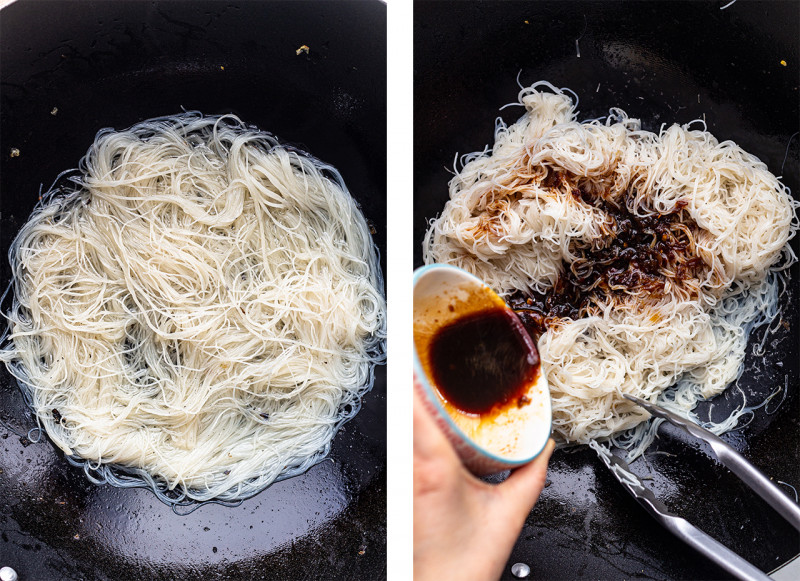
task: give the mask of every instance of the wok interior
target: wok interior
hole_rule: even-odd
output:
[[[420,2],[415,9],[415,45],[414,236],[415,266],[422,265],[421,244],[428,220],[436,216],[446,203],[454,156],[478,150],[493,142],[494,119],[500,114],[510,124],[522,114],[520,106],[498,111],[500,106],[517,101],[517,76],[523,87],[541,79],[577,92],[581,120],[600,117],[616,106],[642,121],[644,129],[658,132],[659,126],[705,118],[709,131],[721,140],[731,139],[764,161],[794,192],[798,192],[799,139],[789,140],[798,127],[798,30],[795,9],[789,3],[739,4],[722,11],[717,3],[614,2],[460,3]],[[615,578],[640,575],[655,578],[715,578],[722,574],[658,526],[607,473],[589,449],[558,452],[551,462],[548,486],[525,526],[508,563],[530,563],[534,576],[545,578]],[[653,491],[674,510],[767,572],[798,554],[799,535],[728,471],[715,463],[706,448],[664,427],[647,457],[633,464]],[[781,392],[771,404],[757,411],[746,429],[728,434],[725,438],[774,479],[798,486],[798,471],[785,460],[798,455],[800,429],[795,419],[799,413],[800,310],[797,305],[800,268],[794,264],[789,291],[781,297],[782,319],[767,340],[764,353],[753,354],[753,347],[763,336],[763,330],[751,338],[740,386],[751,402],[761,401],[780,386],[788,386],[788,394]],[[733,389],[704,406],[717,418],[727,416],[742,397]]]
[[[385,176],[386,126],[385,6],[379,2],[337,3],[315,2],[66,2],[19,2],[3,9],[0,27],[3,43],[1,61],[0,252],[3,256],[37,200],[41,183],[45,191],[61,171],[75,167],[101,127],[125,128],[144,119],[196,109],[206,114],[232,113],[337,167],[373,228],[385,271]],[[72,468],[48,441],[31,446],[25,434],[35,426],[9,373],[0,368],[0,489],[6,500],[0,509],[5,524],[0,553],[24,578],[200,578],[212,574],[248,579],[268,571],[277,578],[308,577],[323,571],[333,577],[378,578],[385,574],[386,528],[385,367],[378,367],[376,382],[359,414],[336,435],[329,458],[303,475],[279,483],[235,508],[207,504],[188,516],[177,517],[148,491],[91,485],[80,469]],[[7,260],[0,261],[0,288],[6,289],[10,274]],[[18,158],[7,155],[11,147],[20,149]],[[308,45],[309,54],[295,50]]]

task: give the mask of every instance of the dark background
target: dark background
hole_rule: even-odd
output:
[[[684,123],[705,116],[709,131],[721,140],[731,139],[766,163],[795,192],[800,191],[800,145],[798,45],[800,22],[797,2],[739,2],[722,11],[725,2],[415,2],[414,18],[414,182],[415,188],[414,231],[415,266],[421,265],[421,242],[429,220],[437,215],[446,203],[454,156],[478,150],[493,142],[494,120],[499,114],[510,124],[525,112],[520,106],[497,111],[502,105],[517,101],[517,74],[524,86],[542,79],[577,92],[581,120],[607,115],[609,107],[620,107],[653,132],[663,124]],[[531,579],[719,579],[727,577],[665,531],[625,492],[588,448],[572,452],[556,452],[551,463],[548,485],[525,525],[503,575],[511,580],[510,565],[521,561],[531,566]],[[708,448],[663,427],[659,441],[632,467],[670,508],[768,572],[800,553],[800,536],[763,502],[713,459]],[[771,404],[757,411],[751,424],[724,437],[772,478],[800,488],[800,266],[794,265],[790,290],[781,297],[782,313],[777,329],[767,338],[764,355],[753,355],[751,346],[764,335],[762,329],[752,340],[740,385],[751,403],[761,401],[779,386],[789,386]],[[715,400],[714,416],[727,414],[742,398],[731,390]]]
[[[144,119],[195,109],[207,114],[232,113],[337,167],[373,225],[385,272],[386,6],[379,2],[55,2],[22,0],[0,10],[0,254],[4,255],[37,199],[61,171],[74,167],[103,127],[122,129]],[[382,366],[360,413],[335,437],[330,457],[305,474],[277,484],[235,508],[207,504],[188,516],[178,516],[148,491],[90,485],[80,468],[71,467],[47,440],[32,445],[24,435],[35,425],[10,374],[0,365],[0,566],[13,566],[23,581],[58,579],[274,579],[382,578],[386,577],[386,372]],[[6,259],[0,261],[0,288],[6,289],[10,274]],[[310,47],[310,54],[295,54],[301,44]],[[20,150],[19,157],[9,157],[12,147]]]

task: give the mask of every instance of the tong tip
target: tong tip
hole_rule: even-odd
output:
[[[711,443],[719,438],[701,426],[658,405],[628,394],[623,394],[623,397],[635,403],[645,409],[653,416],[667,420],[668,422],[685,430],[696,437]]]
[[[633,402],[642,407],[652,414],[658,417],[665,417],[663,409],[658,406],[638,397],[627,394],[623,394],[623,397]]]

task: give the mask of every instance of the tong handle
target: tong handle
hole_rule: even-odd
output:
[[[670,512],[664,503],[659,500],[650,489],[646,488],[638,477],[631,472],[629,466],[621,459],[609,453],[605,454],[596,449],[598,455],[610,472],[646,511],[665,528],[698,552],[741,581],[770,581],[767,575],[734,552],[684,519]],[[624,478],[619,472],[620,468],[625,474]]]
[[[800,507],[794,502],[775,484],[771,481],[757,468],[748,461],[732,447],[721,439],[711,434],[713,438],[706,437],[708,441],[721,463],[728,468],[774,509],[797,530],[800,531]]]
[[[737,579],[744,581],[771,581],[770,577],[727,547],[682,518],[677,516],[651,513],[671,532],[676,536]]]
[[[708,443],[720,462],[729,469],[742,481],[764,500],[798,531],[800,531],[800,506],[789,498],[784,492],[738,452],[718,436],[697,424],[657,405],[625,393],[624,397],[644,408],[656,417],[662,418],[674,425],[683,429],[691,435]]]

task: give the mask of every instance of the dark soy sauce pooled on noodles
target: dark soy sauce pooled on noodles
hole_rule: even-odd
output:
[[[535,346],[516,315],[508,309],[500,307],[463,316],[438,330],[430,343],[430,365],[435,385],[444,399],[463,412],[473,414],[485,414],[496,408],[513,404],[521,406],[528,402],[526,392],[536,379],[539,365],[539,358]]]

